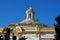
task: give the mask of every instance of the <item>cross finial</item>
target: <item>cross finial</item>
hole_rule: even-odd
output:
[[[30,9],[32,9],[32,6],[30,6]]]

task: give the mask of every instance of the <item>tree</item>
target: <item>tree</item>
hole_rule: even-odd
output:
[[[6,28],[5,40],[10,40],[10,28]]]
[[[55,26],[56,36],[55,34],[55,39],[53,40],[60,40],[60,14],[59,16],[55,18],[55,20],[57,24],[53,25]]]
[[[10,28],[6,28],[6,34],[9,35],[10,35]]]

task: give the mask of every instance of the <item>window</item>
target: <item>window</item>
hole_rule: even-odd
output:
[[[31,13],[30,13],[28,18],[31,18]]]

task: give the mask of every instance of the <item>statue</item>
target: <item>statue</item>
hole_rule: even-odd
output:
[[[16,37],[13,32],[13,38],[11,39],[16,40]]]

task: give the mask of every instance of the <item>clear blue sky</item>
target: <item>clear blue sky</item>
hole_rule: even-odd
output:
[[[26,16],[25,11],[31,6],[32,6],[35,12],[35,18],[39,20],[38,21],[45,24],[49,26],[53,26],[55,22],[54,18],[59,14],[60,14],[60,0],[0,0],[0,27],[7,27],[9,24],[14,23],[12,24],[18,23],[24,19],[25,19]]]

